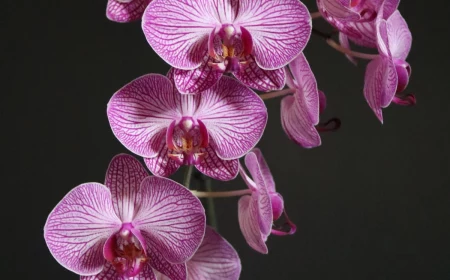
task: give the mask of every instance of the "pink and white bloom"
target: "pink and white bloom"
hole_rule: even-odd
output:
[[[284,201],[282,197],[276,190],[274,181],[269,168],[259,149],[254,149],[245,156],[245,164],[252,178],[247,175],[242,166],[240,168],[241,175],[252,192],[252,195],[246,195],[241,197],[238,204],[238,214],[240,227],[245,239],[252,248],[261,253],[268,254],[268,249],[265,243],[270,234],[281,235],[294,234],[296,230],[295,226],[288,218],[284,209]],[[286,231],[279,228],[273,228],[273,223],[279,219],[284,212],[286,223],[290,228]]]
[[[152,0],[108,0],[107,6],[107,10],[106,15],[109,20],[121,23],[132,22],[130,21],[141,20],[142,16],[145,9]]]
[[[247,86],[264,91],[275,90],[283,88],[285,83],[285,73],[283,67],[295,58],[303,50],[309,39],[311,32],[311,18],[307,9],[299,0],[188,0],[181,1],[174,0],[153,0],[144,13],[142,25],[147,40],[156,53],[162,57],[165,61],[176,69],[174,73],[176,87],[182,93],[197,93],[207,89],[214,85],[225,72],[230,72]]]
[[[82,280],[119,279],[150,280],[156,279],[152,268],[174,279],[186,279],[186,268],[183,263],[191,258],[201,243],[205,233],[205,213],[200,201],[191,192],[181,185],[169,179],[149,176],[140,162],[128,155],[118,155],[111,162],[106,174],[105,185],[97,183],[86,183],[78,186],[68,193],[51,212],[44,227],[44,236],[51,253],[60,264],[69,270],[80,275]]]
[[[201,245],[192,258],[186,262],[187,274],[187,280],[238,280],[241,272],[241,263],[238,255],[235,249],[222,237],[210,227],[206,227],[205,236]],[[156,272],[157,280],[170,280],[170,278]]]
[[[382,109],[387,107],[393,102],[402,105],[411,105],[415,104],[415,98],[413,95],[395,96],[404,90],[408,84],[411,73],[411,68],[406,59],[410,51],[412,42],[412,36],[407,24],[397,9],[386,21],[381,15],[377,19],[377,40],[379,56],[370,62],[367,67],[365,77],[364,95],[368,103],[380,121],[383,122]]]
[[[287,84],[289,88],[295,90],[294,94],[284,97],[281,103],[281,117],[283,129],[291,140],[306,148],[316,147],[321,145],[321,139],[316,127],[319,123],[320,106],[320,95],[317,84],[315,77],[303,52],[293,61],[289,64],[290,74],[287,75]]]
[[[376,48],[377,44],[377,39],[375,22],[380,9],[384,2],[383,14],[385,19],[394,13],[399,4],[400,0],[317,0],[318,7],[323,17],[327,21],[341,32],[339,37],[341,44],[345,47],[349,47],[348,39],[361,46]]]
[[[159,176],[168,176],[175,172],[181,165],[194,165],[201,172],[213,178],[221,180],[230,180],[236,177],[238,172],[238,159],[243,156],[254,147],[262,136],[267,120],[267,110],[264,103],[258,95],[231,77],[224,77],[212,87],[198,95],[181,95],[174,87],[171,79],[161,75],[153,74],[148,74],[137,79],[128,84],[114,94],[109,103],[107,113],[113,132],[122,144],[132,152],[145,158],[145,163],[151,172]]]

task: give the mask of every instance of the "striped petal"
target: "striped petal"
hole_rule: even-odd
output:
[[[311,148],[316,147],[321,145],[321,140],[319,135],[314,125],[310,123],[308,112],[304,105],[300,100],[300,99],[293,96],[284,97],[281,103],[281,116],[282,126],[289,138],[298,144],[306,148]]]
[[[286,74],[284,68],[273,70],[265,70],[259,67],[255,62],[253,57],[249,55],[246,60],[249,63],[240,71],[233,72],[234,76],[247,86],[257,90],[264,91],[281,90],[285,86],[286,80]]]
[[[265,243],[267,236],[262,236],[258,219],[258,208],[257,203],[253,197],[248,195],[240,198],[238,204],[238,215],[240,228],[243,235],[250,247],[259,252],[264,254],[268,254],[268,249]]]
[[[222,76],[224,72],[217,71],[207,64],[214,61],[208,56],[205,56],[205,61],[197,68],[190,70],[174,69],[174,81],[177,88],[180,93],[185,94],[196,94],[208,89],[215,85]]]
[[[107,6],[107,10],[106,15],[109,20],[117,22],[124,23],[133,21],[141,19],[144,11],[147,6],[151,0],[136,0],[126,1],[108,0]]]
[[[246,156],[250,156],[252,153],[256,158],[256,162],[261,173],[267,188],[270,192],[274,192],[276,191],[275,187],[275,183],[272,175],[268,165],[262,154],[261,150],[259,148],[255,148]]]
[[[105,185],[110,189],[112,197],[112,202],[116,215],[125,223],[132,222],[134,215],[140,204],[141,199],[138,195],[140,185],[144,178],[148,176],[148,173],[139,161],[130,155],[122,154],[113,158],[106,173]]]
[[[296,95],[301,101],[308,112],[309,117],[312,125],[317,125],[319,121],[319,96],[317,83],[314,75],[305,56],[302,52],[296,59],[289,64],[289,67],[291,71],[297,87],[296,86],[297,91]]]
[[[162,253],[158,251],[157,246],[158,246],[154,239],[148,233],[142,233],[146,241],[149,258],[149,265],[154,269],[154,273],[156,277],[156,279],[161,280],[182,280],[186,279],[187,275],[186,267],[185,263],[175,264],[168,262],[164,257]]]
[[[153,174],[157,176],[164,177],[168,177],[174,173],[179,169],[180,165],[175,161],[168,156],[170,152],[166,146],[164,146],[156,157],[150,158],[144,158],[144,161],[146,165],[151,172]]]
[[[205,227],[205,214],[201,202],[187,189],[183,186],[169,179],[158,177],[148,177],[142,182],[140,194],[142,197],[142,202],[141,207],[133,222],[135,228],[141,230],[142,234],[152,240],[151,247],[147,242],[148,250],[152,251],[155,250],[161,254],[166,261],[173,263],[180,263],[184,262],[194,254],[203,239]]]
[[[398,81],[395,65],[391,59],[381,56],[373,60],[369,63],[366,69],[364,91],[364,95],[369,105],[372,109],[379,120],[383,122],[382,110],[380,109],[387,107],[390,103],[395,95]]]
[[[207,227],[205,232],[205,236],[201,245],[192,258],[186,263],[188,275],[187,280],[220,280],[224,279],[231,280],[238,280],[241,270],[241,265],[239,257],[236,251],[227,241],[211,228]]]
[[[106,241],[109,237],[120,229],[121,223],[120,219],[116,216],[112,204],[110,191],[103,185],[96,183],[86,183],[75,188],[66,195],[51,212],[44,227],[44,237],[48,247],[56,260],[64,267],[80,275],[95,275],[101,272],[104,266],[105,260],[103,256],[103,248]]]
[[[239,163],[238,159],[230,160],[224,160],[219,158],[211,147],[207,147],[205,150],[206,156],[196,167],[199,171],[208,176],[214,179],[225,181],[233,180],[237,176],[238,172]]]
[[[245,156],[245,164],[254,182],[253,186],[257,189],[252,193],[252,198],[257,206],[258,214],[257,216],[261,234],[265,236],[269,235],[272,226],[273,216],[271,201],[269,194],[269,190],[268,185],[265,180],[265,176],[262,172],[260,164],[258,158],[256,154],[251,152]]]
[[[158,154],[165,143],[165,139],[167,127],[176,119],[180,117],[180,113],[177,106],[179,103],[179,95],[174,94],[172,84],[169,79],[161,75],[155,74],[148,74],[136,79],[125,86],[113,95],[108,105],[107,114],[113,132],[120,142],[128,149],[137,155],[149,158],[155,157]]]
[[[393,58],[397,59],[406,60],[407,57],[411,49],[412,41],[412,35],[410,31],[406,22],[398,10],[392,14],[387,21],[387,32],[389,39],[389,47]]]
[[[253,44],[253,52],[257,64],[262,68],[268,70],[272,70],[280,68],[286,65],[296,57],[305,48],[310,36],[312,27],[311,18],[308,9],[299,0],[240,0],[239,13],[234,24],[242,26],[246,28],[252,36]]]
[[[122,276],[116,273],[116,269],[110,263],[106,263],[104,269],[99,274],[91,276],[82,276],[81,275],[80,280],[111,280],[122,279]],[[131,279],[135,280],[155,280],[157,279],[150,265],[145,265],[139,275],[136,276]]]
[[[253,148],[262,136],[267,120],[267,110],[264,103],[258,95],[237,81],[232,78],[224,76],[220,80],[215,86],[201,94],[201,101],[196,110],[195,116],[205,124],[211,139],[211,146],[220,158],[227,160],[240,158]]]
[[[318,5],[321,12],[326,14],[326,17],[332,17],[344,21],[355,21],[360,19],[361,17],[359,13],[355,11],[350,8],[350,1],[323,0],[318,0]]]
[[[230,10],[230,6],[227,1],[221,0],[215,0],[211,1],[207,0],[153,0],[145,11],[143,17],[142,27],[147,40],[150,45],[158,55],[162,57],[167,63],[176,68],[188,70],[197,68],[202,64],[208,50],[208,40],[211,32],[220,22],[222,16],[227,17],[226,13],[228,10],[230,18],[234,12]]]

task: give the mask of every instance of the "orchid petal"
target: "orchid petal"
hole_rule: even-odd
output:
[[[312,125],[317,125],[319,121],[319,96],[317,84],[315,77],[312,71],[306,58],[302,52],[298,57],[289,64],[292,74],[297,85],[297,91],[295,94],[297,98],[301,99],[300,101],[305,109],[308,111],[309,118]]]
[[[177,264],[170,263],[166,260],[161,252],[159,252],[157,248],[158,244],[154,241],[153,237],[148,234],[144,232],[143,234],[145,239],[146,239],[147,249],[149,257],[149,263],[151,267],[155,269],[154,275],[155,273],[158,280],[167,279],[178,280],[182,280],[187,278],[187,274],[186,267],[185,263]],[[162,278],[158,277],[161,272]]]
[[[223,12],[217,10],[217,2],[223,2],[217,0],[213,1],[203,0],[198,1],[190,0],[181,1],[175,0],[154,0],[148,6],[143,15],[142,27],[147,40],[156,53],[160,56],[170,65],[176,68],[188,70],[195,69],[201,65],[208,51],[208,41],[210,33],[220,22],[219,15]]]
[[[397,9],[391,16],[387,21],[387,27],[389,39],[389,46],[392,56],[397,59],[406,60],[407,57],[411,49],[412,41],[412,35],[410,31],[406,22]]]
[[[319,91],[319,110],[320,114],[323,113],[326,108],[327,104],[327,101],[326,96],[323,91],[319,90],[318,93]]]
[[[369,105],[372,109],[379,120],[383,122],[382,110],[380,109],[387,107],[394,96],[396,91],[398,81],[394,63],[389,58],[379,57],[369,63],[366,69],[364,91],[364,95]]]
[[[267,110],[264,103],[258,95],[243,85],[232,78],[223,76],[215,86],[201,94],[201,102],[198,107],[195,116],[204,123],[210,136],[210,144],[220,158],[227,160],[240,158],[255,146],[260,139],[262,135],[267,122]]]
[[[327,15],[343,21],[356,21],[360,19],[361,17],[359,13],[349,8],[350,6],[350,1],[346,1],[327,0],[323,0],[319,1],[319,7],[321,7],[326,11]]]
[[[129,22],[141,19],[144,11],[147,6],[151,0],[136,0],[126,1],[108,0],[107,7],[107,12],[106,14],[107,18],[113,21],[122,23]]]
[[[120,218],[123,223],[132,222],[135,210],[137,210],[140,204],[140,197],[137,195],[142,181],[145,177],[149,176],[147,172],[140,162],[132,156],[124,154],[122,154],[113,158],[109,166],[106,174],[105,185],[110,189],[112,197],[112,202],[115,213]]]
[[[233,72],[236,78],[240,80],[244,84],[248,86],[257,90],[264,91],[278,90],[282,89],[285,85],[286,78],[286,74],[284,68],[281,68],[273,70],[265,70],[259,67],[256,63],[251,55],[249,55],[246,60],[248,64],[241,67],[244,68],[240,71]]]
[[[257,190],[252,193],[252,198],[255,202],[258,208],[258,221],[260,226],[260,230],[263,235],[269,235],[271,228],[273,219],[273,215],[271,201],[267,184],[259,163],[258,158],[256,154],[250,151],[245,157],[245,162],[246,166],[249,171],[254,182]]]
[[[144,161],[147,167],[151,172],[153,174],[157,176],[164,177],[168,177],[174,173],[179,169],[180,165],[175,161],[168,156],[170,152],[166,146],[164,146],[156,157],[152,158],[144,158]]]
[[[240,228],[243,234],[243,235],[250,247],[259,252],[264,254],[268,254],[268,249],[265,243],[267,236],[263,237],[261,233],[258,218],[258,208],[257,203],[255,203],[252,197],[247,195],[240,198],[238,204],[238,215]]]
[[[208,89],[216,84],[218,80],[223,76],[223,72],[217,71],[207,63],[212,63],[214,60],[207,55],[204,62],[198,67],[192,70],[174,69],[174,78],[175,84],[180,93],[185,94],[196,94]]]
[[[278,193],[277,192],[273,193],[270,193],[271,202],[273,215],[273,220],[275,221],[279,219],[282,214],[284,210],[284,200],[282,196]]]
[[[50,214],[44,228],[44,235],[47,245],[55,259],[64,267],[80,275],[92,275],[97,274],[102,271],[105,261],[103,254],[103,247],[106,241],[109,237],[120,229],[121,221],[116,215],[112,206],[111,199],[111,192],[104,186],[97,183],[87,183],[78,186],[68,193],[57,205]]]
[[[111,263],[107,262],[106,262],[104,267],[102,271],[99,273],[95,275],[89,276],[82,276],[81,275],[80,280],[105,280],[116,279],[120,279],[121,276],[117,273],[115,268]]]
[[[201,245],[192,258],[186,263],[188,275],[187,279],[192,280],[220,280],[224,279],[231,280],[238,280],[241,270],[241,263],[238,255],[235,249],[227,241],[211,228],[207,226],[204,239]]]
[[[155,74],[148,74],[136,79],[125,86],[113,95],[109,103],[107,112],[109,121],[114,134],[125,147],[134,153],[140,156],[150,158],[155,157],[165,143],[166,129],[174,119],[179,118],[180,112],[176,109],[179,102],[179,95],[173,95],[173,86],[169,79],[161,75]]]
[[[141,183],[141,190],[142,202],[141,207],[133,222],[135,228],[140,230],[148,236],[154,241],[152,247],[160,252],[167,261],[174,263],[180,263],[184,262],[194,254],[203,239],[205,227],[205,214],[201,202],[187,189],[183,186],[169,179],[158,177],[148,177]]]
[[[247,155],[254,154],[256,158],[256,160],[262,175],[265,183],[269,192],[275,192],[275,183],[272,175],[268,165],[262,154],[261,150],[259,148],[255,148]]]
[[[310,37],[312,26],[311,18],[308,10],[303,3],[297,0],[241,0],[239,7],[239,14],[234,24],[243,26],[251,34],[253,42],[253,52],[257,64],[262,68],[266,70],[272,70],[280,68],[286,65],[296,57],[305,47]]]
[[[237,177],[239,163],[238,159],[232,160],[224,160],[219,158],[214,151],[210,146],[204,149],[207,154],[205,157],[200,163],[196,165],[196,168],[202,173],[214,179],[224,181],[228,181],[233,179]]]
[[[282,99],[281,105],[281,114],[282,126],[289,138],[298,144],[306,148],[311,148],[316,147],[321,145],[321,141],[320,136],[317,131],[315,127],[310,123],[308,113],[304,105],[298,100],[300,99],[293,96],[287,96]]]

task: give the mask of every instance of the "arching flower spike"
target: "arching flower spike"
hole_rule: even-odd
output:
[[[114,94],[109,103],[107,112],[109,121],[114,134],[124,146],[134,153],[145,158],[145,162],[151,172],[159,176],[168,176],[175,172],[181,165],[195,165],[198,170],[206,175],[219,180],[230,180],[236,177],[238,172],[238,159],[243,156],[254,147],[262,136],[267,120],[267,111],[264,103],[258,95],[231,77],[224,77],[214,86],[198,95],[181,95],[173,86],[171,80],[166,77],[155,74],[150,74],[141,77],[128,84]]]
[[[82,276],[81,280],[120,279],[149,280],[155,279],[152,268],[174,279],[186,280],[186,269],[183,263],[195,253],[202,241],[205,229],[205,213],[200,201],[187,189],[170,179],[148,176],[143,166],[133,157],[126,155],[118,155],[111,162],[106,175],[105,185],[97,183],[86,183],[75,188],[65,196],[50,214],[44,228],[44,236],[51,253],[62,266]]]
[[[295,225],[288,218],[284,209],[284,202],[282,197],[275,189],[275,183],[271,174],[268,166],[262,155],[260,150],[255,148],[245,156],[245,164],[252,178],[247,175],[242,166],[240,168],[241,175],[248,186],[252,191],[251,196],[247,195],[240,198],[238,205],[238,212],[240,228],[247,242],[252,248],[261,253],[268,254],[268,249],[265,243],[268,237],[271,233],[277,235],[285,235],[295,233],[296,229]],[[284,214],[288,228],[287,232],[283,229],[273,226],[273,223],[277,221],[284,212]]]
[[[115,22],[124,23],[142,19],[141,18],[145,9],[152,0],[108,0],[107,6],[107,10],[106,14],[108,19]]]
[[[415,100],[414,96],[410,95],[403,99],[402,96],[395,96],[404,90],[408,84],[411,73],[411,66],[405,61],[411,48],[412,40],[412,36],[406,22],[397,9],[386,21],[381,14],[377,20],[377,33],[379,57],[369,63],[366,70],[364,92],[365,97],[368,103],[380,121],[383,122],[382,109],[390,105],[391,101],[404,105],[411,105],[415,104]]]
[[[142,25],[147,40],[154,50],[158,54],[169,64],[176,69],[174,73],[176,86],[181,93],[198,93],[209,88],[215,84],[225,72],[231,72],[242,82],[248,86],[263,91],[275,90],[283,88],[285,83],[285,73],[283,67],[295,58],[304,48],[310,36],[311,30],[311,18],[307,9],[299,0],[186,0],[182,1],[174,0],[153,0],[144,13]]]
[[[348,39],[361,46],[376,48],[377,46],[377,39],[375,22],[379,11],[384,1],[385,1],[383,14],[386,19],[395,12],[400,1],[401,0],[317,0],[318,8],[322,15],[327,21],[341,32],[341,33],[339,38],[342,46],[349,47]]]
[[[238,280],[241,272],[241,263],[238,255],[235,249],[222,237],[210,227],[206,227],[205,236],[201,245],[192,258],[186,262],[187,274],[187,280]],[[159,273],[155,273],[157,280],[169,280],[171,279]]]

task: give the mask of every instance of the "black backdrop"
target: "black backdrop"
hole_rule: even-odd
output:
[[[298,232],[292,237],[269,237],[269,256],[258,254],[247,246],[238,228],[236,199],[218,199],[217,206],[220,233],[233,244],[239,253],[243,264],[242,279],[448,279],[450,275],[450,226],[449,97],[448,68],[449,4],[447,0],[423,1],[404,1],[399,8],[413,31],[414,41],[409,61],[414,71],[408,91],[417,93],[418,105],[413,108],[394,106],[384,110],[385,124],[381,126],[367,105],[362,94],[364,66],[354,67],[317,37],[313,37],[305,51],[322,89],[328,96],[328,107],[324,118],[336,116],[341,118],[343,125],[339,132],[323,134],[323,146],[312,150],[302,149],[287,139],[281,128],[279,100],[268,100],[269,120],[266,132],[259,145],[268,160],[291,217],[298,226]],[[1,6],[0,29],[1,107],[3,160],[2,165],[2,222],[1,279],[78,279],[76,275],[64,269],[52,258],[43,240],[43,227],[48,213],[70,189],[81,183],[93,181],[102,182],[109,161],[115,154],[126,151],[112,134],[106,116],[106,105],[112,94],[124,84],[143,74],[153,72],[164,73],[169,69],[147,44],[139,23],[119,24],[107,21],[105,14],[106,0],[86,1],[8,1]],[[244,183],[238,179],[227,183],[213,183],[217,190],[244,188]],[[311,10],[316,10],[314,1],[304,1]],[[174,178],[179,180],[182,175],[179,171]],[[318,27],[327,27],[318,20]]]

